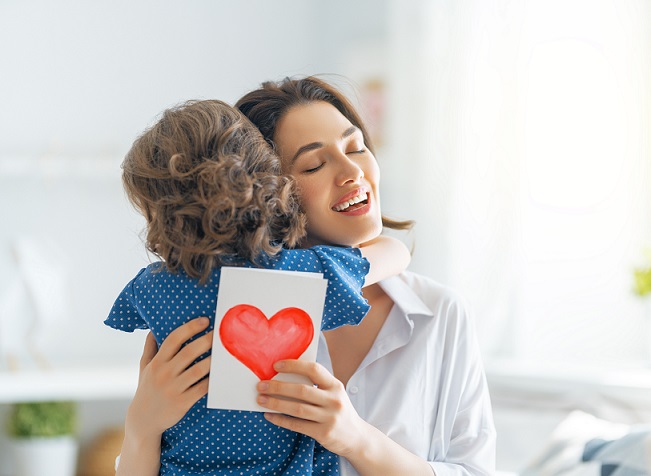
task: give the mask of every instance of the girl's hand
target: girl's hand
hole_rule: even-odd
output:
[[[208,380],[203,378],[208,375],[210,367],[210,356],[192,365],[194,361],[211,348],[213,331],[207,333],[181,348],[187,341],[207,328],[209,324],[209,318],[202,317],[193,320],[174,330],[165,340],[159,350],[151,332],[147,337],[140,365],[139,381],[136,393],[127,413],[127,423],[141,434],[158,435],[178,422],[197,401],[208,392]]]
[[[342,383],[319,364],[297,360],[285,360],[275,363],[274,368],[280,372],[302,375],[310,379],[316,386],[272,380],[260,381],[257,387],[259,392],[258,403],[265,408],[282,413],[265,413],[265,418],[276,425],[312,437],[327,449],[344,457],[360,448],[364,440],[363,433],[367,425],[355,411]],[[282,398],[292,398],[293,402]]]

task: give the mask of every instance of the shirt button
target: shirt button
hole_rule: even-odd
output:
[[[357,386],[352,386],[349,390],[350,394],[354,395],[358,393],[359,390]]]

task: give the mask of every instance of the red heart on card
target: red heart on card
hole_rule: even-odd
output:
[[[296,359],[301,356],[313,340],[314,334],[314,329],[312,321],[308,314],[300,308],[290,307],[282,309],[268,319],[264,313],[257,307],[245,304],[241,304],[230,308],[225,314],[220,324],[219,333],[224,348],[262,380],[270,379],[278,373],[274,370],[273,365],[277,361],[285,359]]]

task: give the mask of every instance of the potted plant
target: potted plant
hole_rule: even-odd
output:
[[[634,268],[634,286],[633,290],[635,294],[646,299],[646,311],[647,323],[646,321],[648,335],[647,350],[647,358],[651,359],[651,301],[647,296],[651,294],[651,266],[647,266],[643,267]],[[651,253],[647,252],[650,260],[651,258]]]
[[[76,471],[78,446],[75,436],[77,413],[76,404],[72,402],[56,401],[58,402],[23,402],[13,404],[7,423],[7,430],[12,443],[12,453],[14,461],[14,475],[19,476],[74,476]]]
[[[639,296],[643,297],[651,293],[651,267],[646,267],[642,268],[638,268],[634,269],[634,292]]]

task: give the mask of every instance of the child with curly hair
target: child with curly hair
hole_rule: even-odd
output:
[[[180,369],[189,410],[185,415],[159,415],[156,422],[138,416],[148,404],[150,414],[156,405],[137,393],[127,413],[128,428],[160,439],[160,455],[136,455],[131,451],[140,444],[126,438],[117,474],[212,475],[256,474],[277,475],[338,474],[337,456],[323,449],[310,438],[269,423],[261,413],[206,408],[207,376],[210,366],[210,345],[222,265],[322,273],[328,281],[322,331],[359,323],[369,310],[360,288],[405,270],[410,258],[407,249],[400,241],[383,236],[360,248],[321,245],[305,249],[297,248],[305,234],[306,221],[296,197],[293,178],[282,174],[279,159],[257,129],[238,110],[218,100],[190,101],[165,111],[159,121],[136,140],[123,163],[123,182],[129,199],[147,220],[146,248],[161,259],[141,270],[119,295],[105,323],[118,330],[150,329],[155,343],[149,336],[145,351],[153,355],[168,337],[178,342],[180,327],[199,316],[212,316],[196,328],[202,330],[182,349],[180,344],[171,352],[203,357],[194,365]]]

